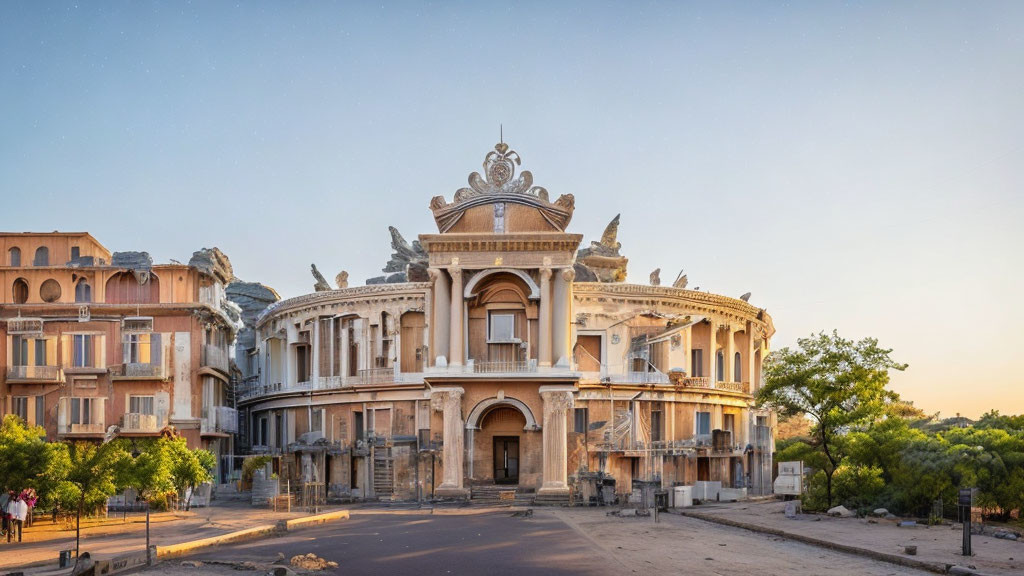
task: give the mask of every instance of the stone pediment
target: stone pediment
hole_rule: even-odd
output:
[[[521,231],[507,228],[505,224],[505,204],[512,204],[534,209],[540,217],[551,227],[551,231],[564,232],[570,222],[574,208],[574,198],[571,194],[563,195],[551,203],[546,188],[534,185],[531,171],[524,170],[515,178],[516,167],[522,163],[519,155],[502,142],[484,157],[483,175],[477,172],[470,174],[468,180],[469,186],[456,191],[452,203],[448,203],[443,196],[433,197],[430,206],[440,233],[451,232],[469,210],[494,204],[494,215],[493,232],[498,233]]]

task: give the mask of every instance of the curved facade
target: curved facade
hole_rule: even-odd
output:
[[[493,484],[515,486],[524,497],[544,502],[605,498],[598,487],[614,484],[616,493],[629,494],[642,482],[666,487],[710,479],[755,493],[770,492],[773,414],[755,409],[751,396],[760,384],[761,363],[774,330],[770,316],[743,300],[685,289],[685,276],[669,286],[624,283],[627,259],[619,253],[617,216],[600,240],[580,250],[582,236],[568,232],[574,206],[571,194],[552,200],[527,171],[515,174],[521,159],[502,142],[485,157],[483,174],[473,173],[451,202],[436,196],[430,203],[439,230],[409,244],[392,228],[394,254],[382,277],[363,287],[331,289],[318,274],[318,292],[275,303],[256,317],[254,345],[238,363],[246,377],[238,405],[245,414],[245,440],[252,451],[277,454],[277,472],[294,482],[325,482],[335,497],[401,499],[462,498],[483,493]]]

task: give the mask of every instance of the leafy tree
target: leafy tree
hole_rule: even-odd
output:
[[[216,458],[210,451],[199,449],[193,450],[188,448],[185,438],[165,439],[169,456],[172,481],[175,489],[184,497],[187,493],[186,509],[190,509],[191,497],[197,486],[212,480],[211,472],[216,465]]]
[[[812,420],[812,444],[824,454],[823,468],[826,484],[826,502],[831,507],[833,502],[833,477],[843,458],[841,436],[856,426],[868,423],[883,415],[887,402],[897,400],[897,395],[885,389],[889,379],[889,370],[904,370],[906,365],[897,363],[890,358],[891,350],[879,347],[876,339],[868,338],[856,342],[842,338],[834,331],[799,339],[797,349],[784,348],[771,354],[764,365],[765,384],[758,392],[758,403],[774,409],[784,418],[804,414]]]
[[[66,459],[62,458],[62,451],[53,445],[45,442],[45,430],[37,426],[28,426],[17,416],[12,414],[5,416],[0,426],[0,487],[5,491],[11,490],[20,491],[26,488],[34,488],[44,504],[52,504],[54,500],[53,495],[56,485],[66,472]]]
[[[119,485],[136,489],[143,501],[150,502],[157,496],[165,493],[174,489],[170,451],[168,447],[169,440],[161,438],[156,440],[141,443],[141,450],[134,450],[130,458],[126,458],[119,470]],[[122,448],[128,453],[127,446],[122,443]]]
[[[66,451],[69,465],[65,486],[77,501],[76,524],[76,559],[78,555],[80,542],[80,519],[87,505],[91,507],[100,505],[110,496],[116,493],[120,487],[118,484],[119,476],[118,468],[125,465],[125,460],[130,458],[121,445],[115,442],[105,442],[99,445],[85,442],[70,442],[62,445]]]

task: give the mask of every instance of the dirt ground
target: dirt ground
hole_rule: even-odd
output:
[[[834,552],[784,539],[670,514],[661,514],[657,524],[649,517],[621,518],[606,516],[604,509],[561,509],[541,512],[554,514],[593,542],[608,558],[618,573],[651,574],[655,573],[696,575],[743,574],[801,576],[817,576],[821,574],[914,575],[929,573],[852,555]]]
[[[795,519],[785,518],[784,511],[785,503],[773,500],[767,501],[704,505],[686,509],[701,514],[718,516],[740,522],[762,526],[884,553],[901,555],[905,546],[914,545],[918,547],[916,559],[937,564],[971,566],[981,572],[989,574],[1024,575],[1024,541],[1005,540],[976,534],[972,538],[973,557],[968,558],[961,555],[962,527],[957,525],[898,527],[896,520],[845,518],[834,518],[816,514],[805,514]]]

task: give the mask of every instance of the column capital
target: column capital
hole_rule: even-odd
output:
[[[560,273],[563,280],[570,283],[574,280],[576,273],[574,268],[567,268],[561,269]]]
[[[542,281],[548,281],[551,277],[553,272],[551,268],[545,267],[539,268],[539,274]]]
[[[431,281],[432,282],[436,282],[441,276],[442,270],[435,267],[431,267],[426,270]]]
[[[462,266],[454,265],[447,268],[448,271],[455,279],[456,275],[461,276],[463,270]]]
[[[545,412],[564,412],[574,406],[574,395],[575,389],[571,388],[550,386],[540,386],[539,392],[544,402]]]
[[[460,387],[451,387],[449,388],[434,388],[431,393],[431,405],[434,410],[439,412],[448,409],[450,410],[461,405],[461,400],[464,393],[464,389]]]

